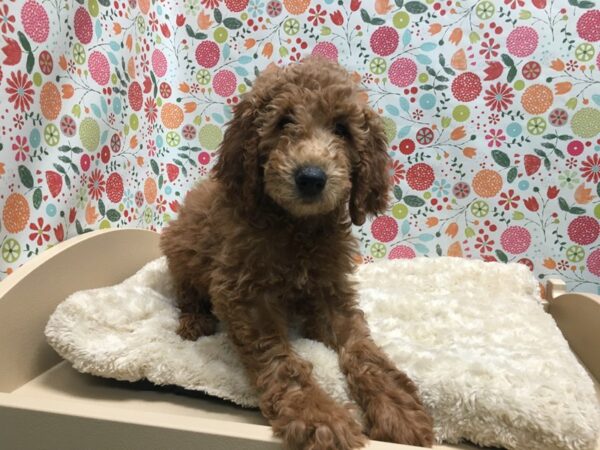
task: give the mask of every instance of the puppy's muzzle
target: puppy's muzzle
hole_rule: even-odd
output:
[[[295,174],[295,181],[298,191],[303,198],[312,198],[322,192],[327,182],[327,175],[321,168],[314,166],[306,166],[297,170]]]

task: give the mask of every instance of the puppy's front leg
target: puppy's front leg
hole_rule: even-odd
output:
[[[263,414],[270,422],[276,435],[282,438],[286,448],[296,450],[348,450],[362,447],[366,440],[359,425],[352,417],[348,410],[334,402],[316,383],[311,375],[312,365],[294,353],[287,338],[287,329],[284,317],[272,307],[268,307],[260,301],[247,301],[242,305],[234,305],[217,301],[216,304],[226,304],[228,308],[217,308],[217,313],[227,325],[229,336],[235,345],[252,381],[258,390],[260,398],[259,406]]]
[[[328,320],[321,320],[308,328],[306,333],[311,337],[320,340],[337,351],[341,368],[346,376],[352,396],[364,411],[367,423],[367,433],[371,439],[414,445],[431,447],[434,439],[432,419],[422,405],[415,385],[406,374],[396,368],[394,364],[373,341],[363,314],[352,302],[331,300],[327,303],[324,298],[319,315]],[[344,298],[354,298],[351,293]]]

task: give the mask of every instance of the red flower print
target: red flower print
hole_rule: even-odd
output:
[[[174,200],[169,203],[169,205],[170,209],[175,213],[177,213],[179,210],[180,205],[178,201],[179,200]]]
[[[495,42],[494,38],[490,38],[489,41],[483,41],[481,45],[481,49],[479,52],[479,54],[484,56],[486,60],[499,55],[500,44]]]
[[[560,191],[556,186],[550,186],[547,191],[547,196],[549,199],[553,199],[557,197]]]
[[[4,4],[0,11],[0,29],[3,33],[14,32],[15,15],[9,15],[9,9],[8,5]]]
[[[397,160],[394,160],[391,165],[391,176],[394,184],[398,184],[401,181],[405,179],[406,169],[405,171],[404,165]]]
[[[582,175],[586,180],[588,182],[598,183],[600,180],[600,156],[596,153],[591,156],[588,156],[581,164],[580,170]]]
[[[153,31],[157,31],[158,27],[158,20],[156,16],[156,14],[154,11],[149,14],[149,24],[151,28]]]
[[[53,229],[55,236],[58,242],[62,242],[64,239],[64,228],[62,223]]]
[[[183,137],[187,140],[191,140],[195,138],[196,136],[196,130],[194,126],[189,124],[188,124],[183,127],[182,132]]]
[[[424,145],[429,145],[435,140],[435,135],[432,129],[428,127],[423,127],[418,130],[416,134],[416,139],[419,144]],[[407,140],[412,144],[412,148],[411,153],[414,149],[414,142],[411,140]],[[402,140],[401,145],[403,141]]]
[[[146,118],[150,124],[153,124],[157,118],[158,110],[155,100],[151,97],[147,97],[147,98],[144,105],[144,109],[146,117]]]
[[[485,135],[485,139],[488,140],[488,147],[499,147],[503,144],[501,143],[506,140],[506,137],[502,129],[490,129],[489,133]]]
[[[419,121],[424,117],[424,114],[422,110],[418,109],[416,109],[413,113],[412,115],[414,120]]]
[[[565,110],[560,108],[556,108],[551,112],[549,117],[550,123],[554,126],[559,127],[563,126],[567,123],[568,119],[568,114]]]
[[[331,19],[334,24],[340,26],[343,24],[344,20],[344,18],[339,10],[338,10],[331,14],[330,15]]]
[[[31,241],[35,241],[38,246],[42,245],[44,241],[49,241],[50,237],[49,232],[51,228],[49,224],[44,226],[43,218],[38,218],[37,225],[34,223],[30,223],[29,228],[34,232],[29,234],[29,238]]]
[[[144,195],[141,191],[137,191],[135,195],[135,201],[136,205],[138,208],[142,206],[144,202]]]
[[[12,145],[12,150],[16,152],[15,160],[18,162],[21,161],[25,161],[30,150],[27,144],[27,138],[20,136],[16,136],[14,141]]]
[[[183,26],[185,24],[186,18],[183,14],[178,14],[176,17],[176,25],[179,27]]]
[[[156,155],[157,151],[157,147],[154,140],[153,139],[149,139],[147,143],[148,155],[149,157],[153,157]]]
[[[96,169],[92,172],[88,182],[88,188],[89,194],[92,198],[96,200],[100,198],[105,190],[106,183],[102,174],[101,171]]]
[[[220,0],[201,0],[201,4],[206,8],[211,9],[213,9],[219,6],[219,4]]]
[[[504,3],[509,6],[510,6],[511,9],[515,9],[518,7],[523,7],[524,5],[524,0],[504,0]]]
[[[13,121],[15,128],[20,129],[22,129],[24,125],[24,116],[21,114],[17,113],[13,118]],[[1,82],[1,77],[0,80]]]
[[[491,81],[496,79],[500,77],[503,72],[504,68],[504,67],[500,62],[496,61],[492,62],[487,62],[488,66],[484,71],[486,74],[486,78],[485,76],[484,81]]]
[[[146,54],[144,52],[141,56],[140,65],[144,73],[148,72],[150,63],[148,58]]]
[[[533,212],[538,211],[539,207],[539,203],[535,197],[529,197],[528,199],[524,199],[523,202],[526,207],[528,210]]]
[[[361,4],[361,0],[351,0],[351,2],[350,7],[351,11],[356,11],[360,8]]]
[[[522,73],[525,79],[529,80],[533,80],[537,78],[538,78],[541,73],[541,67],[539,63],[535,61],[530,61],[523,66]]]
[[[282,5],[280,1],[278,0],[271,0],[267,5],[266,10],[269,17],[276,17],[280,15],[282,11]]]
[[[503,206],[506,211],[510,210],[512,208],[516,208],[520,199],[520,196],[516,195],[513,189],[509,189],[507,193],[500,193],[501,200],[498,202],[500,206]]]
[[[318,26],[319,24],[323,24],[325,21],[324,17],[326,16],[326,11],[322,9],[321,5],[317,4],[315,8],[310,8],[309,11],[308,21],[312,23],[314,26]]]
[[[399,148],[403,155],[409,155],[413,152],[414,152],[416,147],[415,143],[416,142],[409,138],[401,140]]]
[[[484,236],[479,236],[476,238],[476,242],[475,247],[477,249],[482,253],[488,252],[492,251],[494,243],[496,243],[492,240],[491,240],[489,235],[485,234],[482,235]]]
[[[160,84],[159,91],[161,95],[164,98],[169,98],[172,92],[171,88],[169,84],[165,82],[164,82]]]
[[[53,67],[53,62],[51,54],[47,51],[43,51],[39,56],[39,65],[41,70],[45,75],[49,75],[52,71]]]
[[[149,76],[145,76],[143,84],[143,93],[148,94],[152,89],[152,80]]]
[[[2,64],[9,65],[15,65],[19,63],[21,59],[22,53],[21,47],[17,41],[13,39],[4,36],[4,40],[6,44],[2,49],[3,54],[4,52],[5,58]]]
[[[166,209],[167,202],[163,195],[161,195],[157,198],[156,203],[156,207],[158,212],[160,213],[164,213]]]
[[[113,152],[113,153],[117,153],[120,151],[121,147],[121,140],[120,136],[116,133],[111,137],[110,145]]]
[[[33,101],[33,97],[34,91],[32,87],[33,83],[28,78],[27,74],[19,71],[11,73],[10,77],[6,81],[8,85],[5,91],[9,94],[8,101],[14,104],[14,108],[23,112],[29,110],[30,106]]]
[[[499,82],[495,85],[492,85],[489,89],[485,91],[485,95],[484,100],[486,102],[486,106],[490,107],[493,110],[500,112],[508,108],[513,102],[514,95],[513,90],[508,84],[503,84]]]
[[[455,196],[460,199],[466,198],[470,193],[470,185],[465,182],[457,182],[453,187],[452,191]]]
[[[164,23],[160,25],[161,32],[165,38],[169,38],[171,34],[170,30],[167,24]]]
[[[75,121],[72,117],[66,115],[61,118],[60,124],[60,128],[62,132],[65,136],[70,137],[74,136],[76,133],[77,125]]]
[[[570,59],[566,64],[566,70],[570,72],[573,72],[577,70],[579,66],[579,64],[576,60]]]

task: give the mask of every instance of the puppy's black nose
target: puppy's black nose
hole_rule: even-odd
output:
[[[324,188],[327,181],[327,177],[325,173],[321,168],[314,166],[307,166],[301,168],[296,171],[295,178],[296,185],[302,196],[309,197],[319,194]]]

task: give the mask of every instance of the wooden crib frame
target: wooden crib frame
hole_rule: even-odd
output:
[[[0,284],[0,448],[8,450],[93,450],[100,449],[151,450],[224,449],[265,450],[281,448],[279,440],[273,437],[269,427],[257,411],[244,409],[204,396],[184,396],[174,393],[111,381],[77,373],[48,346],[43,333],[48,318],[58,304],[73,292],[116,284],[133,274],[147,262],[159,257],[158,234],[147,230],[120,229],[91,232],[61,243],[29,261]],[[576,354],[596,380],[600,380],[600,296],[565,292],[565,284],[559,280],[549,280],[546,291],[547,311],[552,315]],[[366,448],[374,450],[410,449],[415,447],[371,441]],[[475,448],[467,445],[434,447],[438,449]]]

